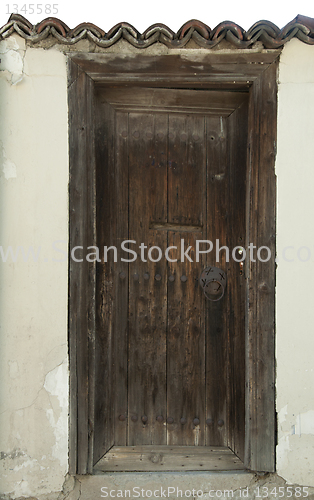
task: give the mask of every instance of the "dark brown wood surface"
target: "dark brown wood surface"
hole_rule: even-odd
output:
[[[174,277],[174,281],[168,281],[168,324],[167,347],[167,413],[174,423],[167,423],[168,445],[201,445],[205,443],[204,435],[205,405],[205,358],[204,297],[198,283],[198,279],[203,267],[203,258],[200,263],[195,262],[196,239],[204,239],[200,230],[192,232],[168,231],[168,246],[176,246],[180,252],[182,242],[185,250],[191,245],[193,251],[188,254],[194,262],[189,262],[188,258],[184,258],[176,252],[178,262],[168,264],[168,275]],[[169,115],[168,193],[168,223],[206,227],[206,170],[204,117]],[[199,423],[195,424],[193,419],[198,419]]]
[[[227,471],[244,470],[245,468],[242,461],[227,447],[210,447],[200,446],[196,447],[186,446],[164,446],[148,445],[146,446],[136,446],[120,447],[114,446],[97,464],[94,469],[95,473],[114,471],[144,471],[148,472],[187,471]]]
[[[227,416],[224,425],[217,429],[206,427],[206,445],[213,439],[224,439],[230,430],[229,442],[241,455],[243,395],[236,384],[243,379],[243,368],[245,364],[245,466],[253,470],[273,471],[275,462],[274,358],[275,220],[275,185],[274,166],[276,131],[276,64],[271,64],[278,56],[279,51],[264,51],[260,53],[211,54],[204,71],[204,57],[197,57],[195,73],[195,58],[185,57],[186,65],[176,55],[155,57],[147,56],[124,58],[111,54],[72,54],[73,60],[69,62],[70,224],[70,246],[96,244],[95,221],[95,174],[93,144],[93,98],[94,82],[87,77],[85,71],[103,87],[114,83],[133,86],[168,87],[203,89],[209,88],[243,90],[249,91],[249,134],[247,162],[247,210],[245,216],[246,244],[252,241],[258,246],[267,245],[272,249],[272,257],[269,263],[254,263],[244,268],[246,284],[245,329],[246,354],[240,372],[232,372],[232,363],[241,359],[242,337],[237,334],[231,338],[229,331],[227,371],[223,375],[227,387],[221,389],[229,404],[237,398],[234,408],[228,410],[216,405],[214,421],[222,414]],[[95,348],[95,263],[74,263],[70,261],[69,296],[70,388],[70,471],[82,473],[91,472],[96,456],[94,446],[104,453],[112,441],[97,440],[95,429],[105,417],[101,411],[95,411],[95,376],[100,373]],[[114,311],[112,321],[114,329],[118,324],[121,335],[120,340],[115,339],[109,347],[118,361],[111,369],[112,389],[108,392],[98,391],[100,398],[109,393],[117,395],[108,420],[110,429],[103,431],[122,444],[127,440],[128,415],[120,420],[119,415],[128,412],[126,391],[128,384],[127,364],[125,360],[129,349],[127,338],[127,320]],[[157,221],[150,220],[150,229],[154,232],[194,237],[198,230],[204,230],[202,223],[192,223],[182,231],[182,224],[165,222],[162,230]],[[122,301],[117,310],[125,309],[128,299],[128,276],[121,287],[114,287],[114,302]],[[117,189],[117,178],[108,194],[118,204],[120,213],[125,213],[125,191]],[[206,415],[214,406],[210,400],[210,374],[217,376],[215,370],[206,366]],[[121,177],[128,155],[128,144],[114,158],[115,167],[121,161]],[[214,345],[220,367],[225,362],[219,354],[225,348],[217,335]],[[118,114],[123,128],[128,113],[116,112],[114,130],[118,136]],[[240,128],[239,115],[231,115],[229,125],[233,129]],[[125,222],[117,225],[116,237],[124,237]],[[227,312],[229,328],[235,328],[235,318]],[[242,310],[238,299],[233,298],[232,307],[236,311]],[[227,292],[227,298],[236,285],[235,279]],[[224,224],[215,213],[215,224]],[[119,139],[115,139],[115,149],[120,151]],[[224,178],[218,171],[216,181],[220,181]],[[232,237],[238,238],[236,224]],[[106,405],[103,401],[96,404],[105,409]],[[221,316],[224,322],[224,314],[221,310],[216,317]],[[211,343],[206,343],[206,354]],[[96,142],[96,151],[99,146],[99,137]],[[210,222],[207,234],[211,234]],[[222,199],[222,190],[217,197]],[[242,284],[242,276],[237,277]]]
[[[228,146],[229,181],[228,190],[229,213],[228,222],[228,245],[230,249],[230,260],[228,268],[230,277],[228,285],[229,310],[228,319],[228,381],[229,385],[228,402],[228,446],[244,461],[245,417],[245,311],[246,287],[245,264],[235,261],[241,259],[242,255],[237,250],[232,257],[231,251],[237,247],[241,250],[245,247],[246,223],[246,187],[247,126],[248,102],[246,100],[227,120]]]
[[[247,339],[246,366],[246,378],[247,382],[246,401],[245,464],[252,470],[275,471],[275,352],[274,348],[275,334],[275,290],[276,194],[276,181],[274,168],[276,151],[276,129],[277,95],[276,79],[277,63],[273,63],[266,70],[253,88],[250,95],[248,128],[249,132],[248,165],[249,192],[248,209],[248,240],[258,247],[267,246],[272,253],[269,262],[251,262],[248,268]],[[266,258],[263,252],[260,257]]]
[[[83,474],[92,469],[93,445],[93,440],[88,437],[93,436],[94,418],[94,381],[95,321],[95,263],[86,262],[76,262],[70,257],[69,264],[69,338],[70,360],[70,469],[73,474],[79,471]],[[95,205],[95,172],[93,100],[93,81],[71,61],[69,73],[69,123],[70,187],[69,191],[70,205],[69,217],[70,221],[69,247],[70,251],[76,246],[87,246],[95,242],[95,213],[93,209]]]
[[[100,439],[94,444],[100,448],[113,446],[112,425],[115,429],[114,443],[133,445],[144,444],[170,444],[205,445],[205,428],[208,435],[207,445],[216,441],[210,431],[217,435],[219,444],[224,443],[227,397],[226,382],[222,375],[226,370],[228,333],[224,326],[228,306],[227,295],[218,310],[214,305],[205,330],[206,300],[198,284],[199,275],[207,263],[215,264],[212,257],[202,255],[199,263],[195,262],[196,240],[226,232],[225,193],[220,191],[222,171],[226,168],[226,139],[221,118],[212,119],[207,123],[204,117],[181,115],[122,113],[114,114],[111,107],[104,103],[98,112],[98,141],[102,144],[97,155],[98,175],[97,186],[98,200],[98,241],[100,248],[114,244],[118,247],[122,240],[127,238],[136,242],[136,252],[140,243],[160,247],[164,253],[167,246],[175,246],[178,262],[168,264],[164,257],[157,263],[148,262],[142,262],[140,258],[129,264],[128,277],[126,262],[122,271],[121,255],[118,248],[118,264],[114,265],[111,252],[108,264],[99,264],[97,295],[99,299],[97,328],[100,341],[97,380],[97,394],[103,404],[96,403],[96,421],[108,427],[104,434],[105,446]],[[207,183],[207,148],[212,148],[210,163],[211,176],[219,182]],[[180,263],[181,239],[185,249],[191,245],[192,264],[187,257]],[[115,376],[109,375],[112,356]],[[214,152],[214,135],[218,142],[218,154]],[[102,120],[108,122],[105,129],[100,125]],[[213,426],[205,422],[213,416]],[[109,139],[114,129],[116,138]],[[103,413],[112,415],[106,420]]]
[[[158,246],[164,254],[167,241],[163,232],[149,228],[151,222],[165,222],[167,214],[167,115],[156,116],[132,113],[129,117],[129,231],[130,240],[136,241],[136,252],[142,242],[148,247],[144,252],[146,262],[142,262],[141,257],[129,265],[129,354],[128,377],[128,444],[166,444],[166,432],[164,423],[157,420],[158,415],[166,419],[166,345],[167,289],[166,262],[164,258],[155,263],[148,260],[147,253],[151,247]],[[156,249],[152,254],[153,259],[159,258]]]
[[[109,87],[102,90],[100,94],[100,100],[107,102],[116,110],[122,110],[130,112],[140,111],[150,113],[164,113],[173,112],[187,114],[199,114],[203,115],[207,114],[214,115],[229,116],[233,111],[239,107],[247,95],[247,91],[238,92],[234,92],[199,90],[181,89],[179,93],[177,89],[157,89],[135,87],[125,88],[116,88]]]
[[[227,273],[227,286],[224,298],[217,302],[206,301],[205,305],[206,335],[206,423],[206,445],[226,446],[228,439],[227,402],[228,392],[227,362],[228,346],[228,327],[227,320],[229,312],[228,294],[231,278],[226,261],[226,253],[223,249],[219,254],[219,262],[216,262],[216,240],[219,240],[219,247],[228,245],[228,218],[229,214],[228,187],[230,182],[227,153],[227,133],[226,120],[218,116],[206,118],[206,126],[207,176],[207,238],[214,243],[214,250],[206,259],[208,265],[218,266]]]
[[[136,54],[128,58],[117,54],[78,53],[71,56],[92,79],[96,82],[109,85],[123,83],[142,86],[173,87],[177,88],[187,86],[192,83],[194,88],[211,85],[221,88],[225,86],[233,89],[247,88],[264,72],[265,66],[273,62],[280,55],[280,50],[275,50],[259,52],[251,51],[245,53],[236,51],[224,54],[219,51],[187,55],[183,54],[152,55]]]
[[[114,264],[113,281],[114,279],[114,306],[115,328],[113,340],[114,388],[114,443],[117,445],[126,445],[127,441],[128,411],[128,396],[127,392],[128,382],[128,308],[129,286],[128,263],[122,261],[118,254],[118,262]],[[108,239],[106,243],[108,247],[112,244],[119,248],[122,241],[127,240],[129,236],[128,225],[129,227],[128,208],[128,115],[124,113],[115,113],[115,125],[114,123],[115,136],[113,140],[114,146],[114,168],[112,173],[114,180],[114,191],[108,193],[108,197],[114,197],[114,210],[113,219],[116,226],[116,231],[115,238],[113,243]],[[102,213],[101,217],[108,225],[108,222]]]
[[[96,298],[95,369],[95,378],[94,455],[94,460],[98,460],[102,455],[104,450],[108,450],[114,443],[114,424],[115,420],[114,407],[114,397],[116,393],[114,386],[114,341],[116,324],[115,309],[115,275],[116,271],[112,253],[108,252],[108,262],[97,262]],[[97,231],[97,246],[102,254],[106,242],[115,242],[117,229],[116,208],[117,197],[115,191],[114,151],[113,147],[115,118],[113,109],[108,105],[102,105],[97,111],[95,119],[95,137],[98,145],[96,153],[96,186],[97,198],[96,209]],[[113,223],[109,225],[103,217],[104,212]]]

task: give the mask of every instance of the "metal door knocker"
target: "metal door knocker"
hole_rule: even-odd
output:
[[[225,291],[226,285],[226,273],[220,269],[212,266],[209,266],[204,269],[200,277],[200,285],[204,292],[206,298],[211,301],[216,301],[220,300],[223,296]]]

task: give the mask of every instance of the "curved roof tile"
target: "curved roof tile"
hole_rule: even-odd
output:
[[[101,47],[106,48],[116,43],[119,39],[124,39],[137,48],[145,48],[157,42],[161,43],[171,48],[180,48],[185,46],[190,40],[194,40],[199,47],[212,49],[225,39],[237,48],[249,48],[258,41],[262,43],[266,49],[279,48],[292,38],[297,38],[307,44],[314,44],[314,19],[299,15],[293,20],[281,29],[271,22],[262,20],[257,22],[247,31],[231,21],[224,21],[212,29],[207,25],[197,20],[191,20],[187,22],[175,33],[167,26],[163,24],[154,24],[141,33],[128,23],[120,23],[111,28],[107,33],[92,23],[81,23],[72,30],[60,20],[50,16],[34,26],[20,14],[12,14],[7,22],[0,30],[0,39],[5,39],[13,33],[18,33],[21,37],[34,43],[41,41],[49,36],[55,37],[56,41],[63,44],[72,45],[83,39],[88,39]]]

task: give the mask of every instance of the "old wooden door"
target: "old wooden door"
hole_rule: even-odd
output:
[[[244,369],[241,363],[244,345],[244,298],[241,287],[242,271],[238,262],[232,262],[231,249],[244,241],[246,127],[240,110],[245,104],[246,93],[172,89],[103,89],[99,90],[96,131],[97,193],[97,236],[100,253],[97,275],[97,333],[96,395],[97,422],[101,422],[95,432],[96,460],[114,445],[134,447],[145,445],[182,446],[231,446],[240,456],[243,451],[244,423]],[[206,299],[199,284],[200,273],[208,265],[218,266],[227,273],[227,292],[219,302],[211,302]],[[230,263],[226,262],[226,250],[221,250],[217,257],[216,245],[230,247]],[[197,249],[204,252],[211,246],[203,240],[212,242],[213,248],[210,252],[197,254]],[[241,362],[236,367],[234,358]]]

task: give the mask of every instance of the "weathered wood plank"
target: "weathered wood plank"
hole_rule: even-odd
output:
[[[136,446],[115,446],[110,450],[114,453],[134,454],[141,453],[145,453],[148,451],[165,451],[163,452],[171,451],[172,454],[176,456],[185,455],[197,455],[199,456],[206,455],[210,452],[217,454],[230,454],[230,448],[225,446],[208,446],[201,446],[197,447],[193,446],[157,445],[138,445]]]
[[[96,464],[95,471],[181,471],[191,471],[196,470],[209,471],[222,470],[226,471],[231,470],[243,470],[244,466],[240,459],[228,448],[224,447],[184,446],[150,446],[128,447],[117,447],[115,446]]]
[[[114,172],[112,172],[114,183],[113,191],[107,195],[114,197],[114,211],[111,223],[116,225],[115,236],[115,241],[107,241],[107,245],[115,245],[118,250],[118,261],[114,266],[114,271],[113,273],[115,286],[114,293],[114,331],[113,342],[114,346],[113,350],[114,390],[114,426],[115,430],[114,441],[115,445],[127,445],[128,409],[128,397],[127,393],[128,375],[128,290],[129,286],[128,279],[128,263],[121,260],[121,252],[120,248],[121,242],[128,239],[128,114],[117,112],[115,116],[115,135],[114,142],[115,146],[114,157]],[[109,225],[109,219],[104,219],[104,223]]]
[[[248,241],[258,247],[267,246],[271,252],[271,259],[267,262],[255,262],[251,262],[248,271],[247,335],[246,370],[247,389],[246,394],[246,427],[245,466],[254,470],[275,471],[275,393],[274,389],[275,379],[274,343],[275,293],[275,236],[276,182],[274,170],[276,139],[277,94],[276,79],[277,63],[273,63],[253,86],[250,97],[248,166],[249,192],[249,221]]]
[[[86,261],[76,262],[70,257],[69,264],[69,331],[70,353],[70,392],[71,396],[70,423],[70,470],[74,473],[85,473],[92,468],[93,444],[93,412],[94,396],[93,392],[94,382],[93,376],[95,336],[95,263]],[[75,69],[74,78],[69,90],[69,130],[70,176],[69,197],[70,219],[69,247],[82,246],[86,247],[96,241],[95,226],[95,175],[93,140],[93,81],[84,73],[77,74]]]
[[[129,358],[128,381],[128,444],[166,444],[166,431],[164,423],[166,416],[166,334],[167,296],[166,259],[159,257],[157,250],[152,251],[150,260],[148,253],[154,245],[159,247],[164,255],[167,242],[164,233],[154,229],[149,229],[150,222],[165,222],[167,215],[167,116],[163,115],[158,116],[139,114],[129,114],[129,239],[136,242],[136,249],[139,254],[137,259],[129,265]],[[142,259],[138,248],[141,243],[147,246]]]
[[[96,208],[97,230],[97,245],[99,249],[102,262],[97,262],[96,297],[96,338],[95,361],[94,448],[94,463],[114,444],[114,401],[113,397],[115,393],[113,373],[113,343],[115,328],[115,307],[114,298],[116,285],[115,278],[115,265],[112,253],[108,252],[108,261],[103,263],[103,246],[115,245],[116,239],[116,223],[108,224],[108,220],[115,221],[116,217],[115,167],[113,144],[115,116],[114,110],[107,104],[97,105],[96,122],[96,131],[95,135],[97,143],[96,160],[97,200]]]
[[[107,102],[116,109],[131,111],[145,111],[149,113],[156,112],[165,112],[198,113],[204,115],[208,113],[215,114],[230,115],[243,101],[246,98],[247,92],[236,92],[196,90],[174,89],[154,89],[134,87],[124,88],[110,88],[102,89],[100,98],[102,102]]]
[[[157,56],[140,54],[129,57],[113,54],[99,54],[95,53],[83,54],[71,54],[72,59],[95,81],[111,83],[120,81],[131,82],[164,82],[171,80],[183,83],[185,79],[198,84],[202,82],[216,82],[220,85],[224,82],[246,83],[254,81],[265,69],[265,64],[271,64],[279,54],[281,50],[270,50],[257,53],[252,51],[244,52],[235,51],[230,53],[222,53],[218,52],[188,55],[184,54],[170,54]]]
[[[133,105],[128,105],[122,106],[118,105],[114,105],[114,109],[118,111],[123,111],[131,113],[146,113],[150,114],[153,110],[156,114],[160,113],[162,114],[171,112],[172,113],[181,114],[185,115],[186,113],[195,115],[208,116],[229,116],[235,109],[229,108],[222,109],[218,107],[207,108],[187,107],[172,106],[164,107],[163,106],[157,107],[153,107],[137,105]]]
[[[207,183],[207,239],[213,242],[214,248],[212,252],[206,256],[206,265],[212,265],[220,268],[226,272],[227,278],[227,288],[224,297],[217,302],[210,302],[204,298],[206,306],[206,425],[206,445],[227,445],[228,435],[227,407],[228,401],[227,389],[228,383],[227,376],[228,330],[227,320],[228,316],[228,305],[229,267],[226,261],[226,253],[223,249],[219,254],[219,262],[216,262],[216,240],[219,240],[219,247],[228,245],[228,230],[227,226],[229,214],[228,199],[227,193],[230,180],[229,177],[226,145],[227,141],[226,119],[221,117],[206,118]]]
[[[229,332],[228,341],[228,369],[229,399],[228,406],[229,432],[228,445],[243,461],[244,457],[245,422],[245,364],[243,360],[245,356],[245,310],[246,288],[244,263],[236,262],[234,257],[239,260],[245,255],[237,251],[233,257],[230,253],[229,272],[229,288],[228,293],[229,301],[228,328]],[[228,231],[230,251],[238,246],[244,248],[246,237],[246,167],[247,145],[247,121],[248,107],[246,101],[227,119],[228,129],[228,147],[229,183],[228,198],[230,203],[229,210]]]
[[[275,275],[276,265],[275,261],[276,245],[276,181],[275,170],[277,118],[277,86],[276,79],[278,63],[273,63],[263,74],[262,81],[263,103],[261,129],[261,146],[259,184],[259,233],[257,243],[258,247],[267,246],[272,254],[268,263],[257,260],[257,282],[258,306],[256,323],[257,327],[258,355],[257,361],[258,379],[256,383],[257,391],[257,398],[259,402],[258,425],[259,436],[262,428],[266,439],[259,439],[256,457],[258,457],[257,465],[264,470],[275,471],[275,465],[275,337]],[[261,258],[267,257],[267,253],[263,252]]]
[[[76,314],[73,314],[74,305],[78,299],[77,297],[78,291],[76,287],[76,276],[70,277],[71,268],[70,266],[69,273],[69,367],[70,376],[69,378],[70,392],[69,425],[69,470],[70,474],[77,474],[77,459],[78,449],[77,436],[78,432],[77,423],[77,392],[78,388],[77,371],[77,351],[76,347],[77,327],[77,319]],[[76,158],[77,144],[77,125],[76,108],[75,103],[77,98],[78,88],[77,84],[74,84],[68,93],[69,121],[69,143],[70,171],[74,175],[75,167],[77,164]],[[73,243],[74,235],[73,236],[72,223],[75,227],[77,222],[71,213],[72,208],[71,203],[75,190],[73,185],[70,181],[69,192],[69,219],[70,223],[69,240],[69,246]],[[77,78],[77,71],[78,67],[70,58],[68,61],[68,82],[70,86]]]
[[[178,262],[168,262],[168,273],[172,280],[168,280],[168,328],[167,351],[167,441],[169,445],[203,445],[205,441],[205,339],[204,316],[205,299],[199,286],[198,279],[203,267],[204,258],[201,258],[199,264],[195,262],[196,239],[202,239],[202,233],[168,231],[168,246],[178,247],[176,251]],[[206,215],[206,165],[204,147],[204,117],[199,117],[169,115],[168,191],[168,224],[182,224],[203,226]],[[181,253],[182,243],[185,251],[189,246],[193,247],[190,253],[191,262]]]
[[[94,443],[95,401],[96,397],[95,390],[96,385],[95,380],[95,374],[96,326],[96,262],[87,262],[88,272],[85,276],[88,280],[88,284],[86,288],[81,288],[82,293],[86,293],[87,308],[86,308],[88,331],[87,329],[88,343],[88,378],[89,382],[88,411],[89,415],[88,428],[88,436],[89,440],[87,470],[90,473],[94,464]],[[85,99],[85,105],[87,109],[86,116],[86,151],[87,155],[85,159],[87,163],[86,180],[86,186],[87,192],[86,203],[89,208],[87,211],[86,232],[84,246],[91,245],[96,242],[97,237],[96,230],[96,219],[95,215],[96,197],[96,178],[95,155],[95,144],[94,140],[95,134],[94,123],[95,111],[94,88],[94,82],[90,79],[86,80]],[[86,211],[86,204],[83,208]]]
[[[167,77],[160,75],[160,77],[155,75],[149,76],[138,74],[132,76],[116,74],[107,74],[104,81],[102,74],[95,74],[92,78],[98,86],[104,88],[119,87],[131,85],[132,87],[147,88],[166,88],[171,89],[174,87],[178,89],[213,90],[235,91],[248,92],[252,84],[258,77],[252,77],[248,80],[245,76],[239,77],[235,80],[230,77],[226,76],[221,79],[215,75],[200,75],[194,78],[193,74],[181,77],[173,75]]]
[[[79,64],[75,63],[71,58],[67,58],[67,84],[69,88],[77,79],[83,72],[83,71]]]

